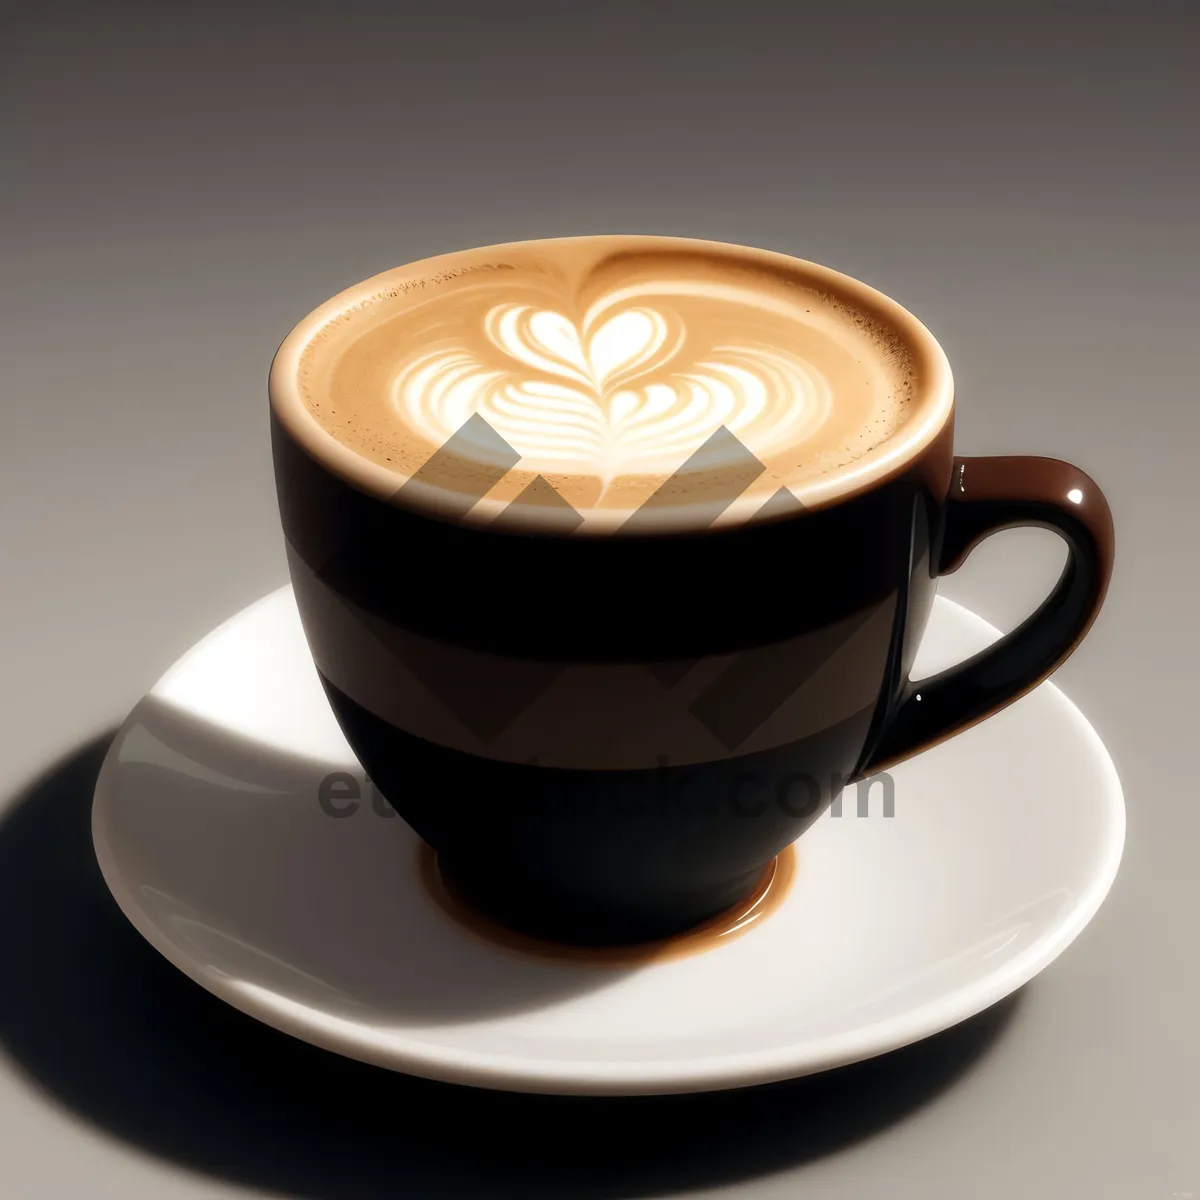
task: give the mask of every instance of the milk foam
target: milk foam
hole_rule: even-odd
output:
[[[722,428],[763,465],[762,475],[749,490],[761,504],[785,487],[802,496],[806,485],[839,476],[897,436],[917,408],[920,374],[912,345],[891,323],[806,272],[808,264],[730,247],[673,239],[577,238],[468,251],[388,273],[306,332],[295,370],[300,400],[314,421],[376,474],[391,473],[398,488],[473,418],[481,417],[513,451],[517,464],[476,507],[498,513],[540,475],[580,513],[634,511]],[[722,463],[705,461],[708,482]]]
[[[485,314],[485,335],[502,360],[500,367],[484,360],[465,343],[418,353],[400,368],[391,395],[401,421],[434,445],[447,441],[473,414],[480,414],[521,456],[522,467],[549,474],[565,471],[593,473],[606,484],[625,472],[671,472],[722,425],[758,456],[812,437],[824,424],[833,402],[832,387],[817,366],[786,350],[764,345],[715,343],[702,358],[688,356],[685,323],[676,312],[662,307],[603,305],[590,311],[580,326],[564,313],[519,303],[498,303]]]

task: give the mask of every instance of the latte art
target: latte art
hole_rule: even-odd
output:
[[[673,470],[722,425],[755,455],[811,437],[825,422],[833,399],[829,383],[813,365],[788,352],[765,345],[716,344],[700,359],[689,358],[685,322],[673,310],[646,306],[594,309],[580,326],[562,312],[509,302],[491,307],[482,323],[492,355],[485,359],[467,343],[446,346],[417,355],[397,374],[392,398],[404,422],[433,444],[443,444],[473,416],[479,413],[522,457],[522,464],[539,471],[587,471],[607,482],[626,471]]]
[[[825,268],[761,251],[671,238],[604,236],[517,243],[447,255],[386,272],[337,296],[294,330],[272,370],[281,411],[296,414],[295,431],[313,455],[389,502],[472,524],[591,533],[620,529],[637,512],[640,528],[684,529],[794,511],[788,496],[805,504],[832,498],[889,469],[942,418],[932,411],[911,422],[921,381],[911,339],[884,297]]]

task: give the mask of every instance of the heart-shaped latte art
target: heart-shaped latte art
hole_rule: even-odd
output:
[[[478,413],[522,456],[521,468],[550,473],[592,474],[607,482],[623,474],[672,472],[722,425],[761,458],[776,448],[801,443],[825,423],[831,404],[831,388],[822,374],[798,356],[766,345],[710,342],[693,358],[684,321],[671,311],[645,305],[595,306],[579,325],[560,311],[506,302],[492,307],[484,317],[485,354],[463,343],[442,346],[412,358],[395,377],[392,395],[406,422],[435,445],[442,445]]]

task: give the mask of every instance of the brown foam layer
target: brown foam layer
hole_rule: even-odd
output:
[[[487,522],[502,513],[541,524],[554,521],[566,504],[587,518],[700,506],[710,520],[735,499],[742,514],[760,508],[786,488],[801,499],[806,486],[842,478],[909,428],[930,382],[929,352],[868,288],[796,259],[717,244],[667,238],[591,237],[521,243],[453,254],[391,271],[343,294],[299,326],[277,359],[277,369],[292,370],[300,410],[344,450],[339,465],[352,473],[357,458],[368,491],[391,485],[398,501]],[[273,370],[273,397],[283,390]]]
[[[473,935],[493,945],[545,960],[603,966],[625,966],[683,958],[711,950],[741,935],[770,917],[786,901],[796,872],[795,846],[789,846],[766,865],[757,884],[743,900],[724,912],[683,933],[668,938],[629,945],[576,945],[548,941],[509,929],[474,907],[439,866],[435,852],[423,842],[418,852],[421,877],[429,895],[454,921]]]

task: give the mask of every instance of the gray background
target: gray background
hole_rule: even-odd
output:
[[[22,1197],[194,1198],[263,1192],[312,1197],[473,1194],[635,1196],[712,1188],[751,1195],[1157,1198],[1200,1194],[1200,974],[1195,926],[1200,810],[1195,793],[1196,404],[1198,11],[1196,4],[798,5],[439,3],[423,6],[149,7],[9,8],[1,38],[5,95],[0,533],[3,569],[0,879],[0,1193]],[[1117,514],[1118,568],[1106,610],[1058,679],[1106,739],[1127,791],[1127,855],[1108,904],[1069,952],[1015,1000],[933,1041],[844,1072],[739,1096],[599,1103],[497,1097],[384,1076],[294,1043],[227,1010],[172,971],[124,925],[97,879],[86,834],[87,803],[106,734],[170,662],[217,622],[286,579],[268,456],[264,375],[275,346],[295,320],[345,284],[412,257],[529,236],[605,231],[668,232],[763,245],[824,262],[877,285],[919,314],[945,345],[957,373],[961,452],[1069,456],[1101,481]],[[1020,532],[993,539],[943,590],[1006,628],[1036,604],[1063,560],[1053,536]]]

